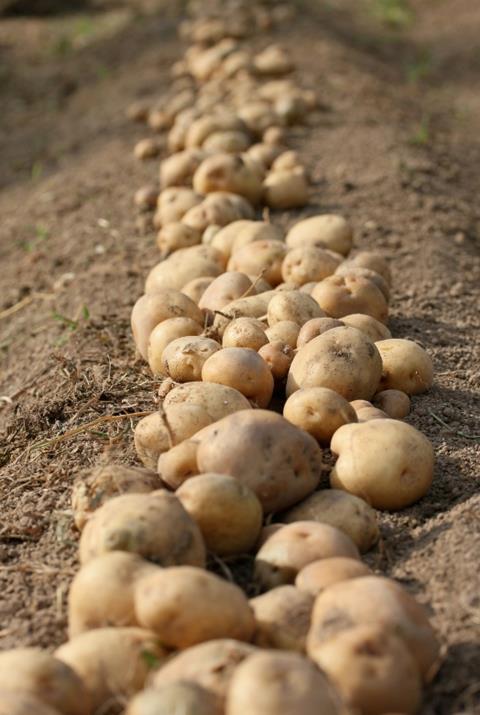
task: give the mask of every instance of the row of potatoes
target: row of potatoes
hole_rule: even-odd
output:
[[[137,207],[151,216],[161,257],[146,279],[145,292],[132,309],[132,329],[137,350],[160,383],[157,409],[138,423],[133,437],[142,468],[110,463],[79,475],[74,484],[72,502],[81,565],[69,591],[69,639],[52,654],[36,649],[18,649],[0,654],[0,715],[246,715],[413,715],[420,706],[423,687],[437,671],[440,647],[425,610],[399,583],[374,573],[361,559],[381,538],[375,510],[402,510],[426,494],[433,477],[433,450],[426,436],[402,420],[410,411],[410,397],[428,389],[434,380],[431,360],[421,346],[409,340],[393,339],[387,325],[391,278],[388,262],[377,252],[353,250],[353,227],[340,215],[317,215],[297,222],[286,232],[259,213],[260,208],[287,209],[306,205],[309,196],[308,171],[287,144],[289,125],[306,121],[318,99],[311,89],[302,89],[289,53],[275,44],[256,52],[252,26],[265,31],[292,18],[291,5],[206,0],[189,3],[190,19],[180,25],[180,36],[190,44],[183,59],[173,66],[170,95],[159,104],[134,103],[127,112],[133,120],[147,123],[154,136],[137,143],[134,154],[141,161],[164,155],[157,185],[143,187],[134,195]],[[235,565],[243,561],[251,571],[247,593],[234,582]],[[337,458],[330,472],[323,459],[326,448]]]

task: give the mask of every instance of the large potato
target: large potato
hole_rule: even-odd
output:
[[[157,235],[157,245],[161,252],[163,257],[167,257],[171,253],[177,250],[197,245],[201,242],[201,234],[198,230],[179,221],[175,221],[165,224]]]
[[[331,486],[336,489],[342,489],[362,498],[375,508],[385,510],[395,510],[404,508],[417,501],[427,493],[433,478],[434,453],[431,443],[425,436],[413,427],[397,420],[387,419],[376,419],[356,424],[342,426],[333,437],[331,445],[332,452],[339,456],[330,476]]]
[[[177,227],[184,215],[193,207],[201,203],[203,197],[191,189],[184,187],[169,187],[159,195],[156,216],[157,225],[165,227],[171,223],[175,223]],[[190,229],[189,234],[194,233],[196,240],[188,245],[199,243],[200,239],[199,233],[195,232]],[[163,246],[161,239],[159,247],[163,250],[169,246]],[[164,234],[161,235],[163,240]]]
[[[183,293],[193,300],[197,304],[197,306],[205,291],[209,286],[216,278],[212,276],[205,276],[193,279],[183,286],[181,293]]]
[[[371,571],[365,564],[358,560],[346,557],[333,557],[312,562],[299,571],[295,580],[295,586],[302,591],[309,593],[313,597],[317,596],[330,586],[341,581],[370,575]]]
[[[362,313],[370,315],[381,322],[386,322],[388,315],[388,305],[382,293],[372,281],[363,277],[350,274],[346,276],[336,275],[330,276],[319,282],[312,292],[312,296],[326,313],[333,318],[339,318],[354,313]]]
[[[166,259],[155,265],[148,274],[145,284],[145,293],[154,294],[169,288],[179,292],[184,285],[195,278],[217,276],[224,271],[224,262],[222,254],[213,248],[204,244],[181,249],[173,253]],[[185,295],[181,294],[185,300],[189,300]],[[170,314],[165,317],[177,317]]]
[[[275,648],[300,652],[305,652],[307,635],[310,628],[310,621],[314,600],[310,594],[291,585],[285,585],[273,589],[250,600],[250,604],[254,612],[256,624],[254,643],[263,648]]]
[[[295,323],[300,327],[310,320],[314,318],[324,317],[324,313],[320,308],[317,302],[309,295],[296,290],[285,290],[278,293],[269,303],[267,313],[268,323],[270,327],[281,321],[290,321]]]
[[[278,511],[289,507],[304,498],[314,490],[320,479],[322,452],[316,441],[309,435],[295,427],[278,414],[263,410],[239,411],[204,429],[197,454],[197,461],[200,472],[213,472],[230,474],[255,492],[266,512]]]
[[[137,694],[129,703],[124,715],[171,715],[175,712],[175,715],[222,715],[218,701],[214,695],[194,683],[188,682],[176,682],[160,687],[147,689]]]
[[[199,302],[199,307],[203,310],[213,313],[218,310],[222,310],[225,305],[243,296],[250,291],[254,296],[256,292],[252,287],[252,282],[245,273],[231,271],[227,271],[216,278],[204,292]]]
[[[194,190],[202,194],[206,194],[218,191],[225,191],[241,195],[254,205],[259,202],[262,191],[261,181],[256,173],[242,156],[224,153],[220,153],[206,158],[199,166],[194,175],[193,180]]]
[[[155,376],[163,373],[162,359],[162,355],[167,346],[178,338],[200,335],[203,330],[203,325],[187,317],[180,317],[176,318],[170,318],[159,323],[151,332],[148,345],[148,360],[150,368]]]
[[[247,244],[265,240],[274,240],[283,242],[284,238],[283,231],[278,227],[266,221],[251,221],[240,227],[235,236],[232,247],[232,254]]]
[[[213,115],[200,117],[191,124],[187,132],[185,143],[187,148],[194,147],[201,147],[210,135],[220,132],[233,131],[238,131],[245,133],[246,126],[239,117],[229,113],[227,114],[220,113]]]
[[[270,402],[273,393],[274,381],[268,366],[255,350],[245,348],[231,347],[220,350],[212,354],[205,362],[202,369],[202,381],[227,385],[236,389],[261,408],[267,407]]]
[[[212,192],[199,204],[188,211],[183,217],[182,222],[202,233],[203,233],[211,226],[223,227],[232,222],[243,219],[251,219],[254,214],[252,205],[242,196],[236,194],[225,192]]]
[[[298,248],[292,249],[287,253],[282,264],[282,276],[284,281],[292,283],[299,287],[307,283],[320,281],[333,274],[341,262],[342,256],[331,251],[314,246],[299,246]]]
[[[351,226],[346,219],[340,216],[332,214],[324,214],[310,217],[294,224],[288,233],[286,239],[287,245],[291,248],[295,248],[301,246],[314,246],[329,249],[345,256],[349,253],[352,247],[353,239],[353,231]]]
[[[206,152],[199,149],[190,148],[172,155],[161,162],[160,169],[160,183],[162,188],[173,187],[190,186],[195,172],[206,156]]]
[[[348,327],[341,327],[332,329],[311,340],[299,350],[292,363],[287,382],[287,397],[300,388],[317,387],[324,387],[332,389],[349,401],[356,399],[369,399],[376,393],[381,377],[382,363],[379,351],[368,337],[356,329]]]
[[[356,266],[370,269],[381,275],[389,286],[391,285],[392,281],[390,268],[388,262],[382,254],[374,251],[369,251],[363,250],[350,257],[349,258],[349,262]]]
[[[368,315],[361,313],[355,313],[346,316],[342,316],[341,322],[346,325],[357,329],[364,333],[374,342],[387,339],[391,337],[391,334],[388,328],[381,322],[370,315]]]
[[[390,298],[390,289],[388,284],[385,280],[382,275],[368,268],[359,266],[349,261],[345,261],[339,265],[335,271],[335,275],[339,275],[348,276],[346,275],[358,276],[366,278],[375,284],[383,294],[386,301],[388,302]]]
[[[279,170],[270,172],[263,183],[263,199],[267,206],[274,209],[280,209],[284,210],[303,207],[309,202],[309,187],[303,171],[291,170]]]
[[[402,339],[386,339],[376,343],[382,359],[383,368],[380,389],[393,389],[402,391],[408,395],[413,395],[421,393],[429,389],[433,383],[433,366],[431,358],[423,348],[413,341]]]
[[[172,389],[165,398],[163,405],[166,410],[175,405],[184,405],[189,404],[205,409],[213,421],[219,420],[234,412],[241,410],[249,409],[251,406],[246,397],[242,395],[239,391],[231,387],[222,384],[193,382],[179,385]]]
[[[314,437],[323,445],[328,446],[335,431],[344,424],[357,421],[354,410],[344,397],[330,389],[322,387],[311,387],[298,390],[291,395],[285,403],[283,413],[285,418]]]
[[[273,286],[277,285],[282,281],[281,270],[282,261],[286,253],[286,248],[283,242],[275,239],[263,239],[248,243],[243,245],[233,252],[227,267],[229,271],[239,271],[247,274],[263,276],[267,282]]]
[[[223,334],[222,347],[232,347],[249,348],[257,351],[269,342],[265,332],[266,326],[258,320],[253,318],[238,318],[231,321],[227,326]]]
[[[168,376],[177,382],[181,383],[201,380],[203,367],[208,358],[221,349],[221,345],[213,339],[198,335],[177,338],[167,345],[162,354],[161,360],[162,364],[162,373]]]

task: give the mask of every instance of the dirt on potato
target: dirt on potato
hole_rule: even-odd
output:
[[[133,144],[151,133],[126,119],[125,108],[135,99],[161,100],[169,82],[169,69],[185,50],[175,34],[180,3],[145,2],[105,3],[66,14],[9,16],[0,18],[0,154],[2,158],[0,205],[0,468],[0,648],[33,644],[52,649],[66,639],[66,595],[77,564],[78,535],[73,524],[69,493],[77,471],[104,460],[136,464],[132,432],[138,414],[154,409],[158,386],[145,365],[136,358],[129,329],[129,312],[158,253],[147,214],[139,214],[132,201],[135,189],[158,178],[158,160],[140,162],[133,157]],[[396,514],[381,516],[382,541],[366,560],[376,568],[402,581],[431,612],[445,649],[439,671],[428,688],[422,714],[480,713],[480,312],[480,55],[478,51],[480,8],[470,0],[356,0],[298,3],[295,19],[255,38],[259,49],[275,39],[289,48],[303,80],[317,89],[321,103],[305,125],[291,129],[289,142],[308,166],[315,185],[311,205],[302,211],[272,212],[272,222],[284,226],[318,211],[342,213],[353,222],[358,247],[380,249],[390,258],[394,281],[390,327],[395,336],[417,340],[435,359],[435,387],[414,399],[409,421],[423,431],[435,445],[436,477],[431,492],[415,506]],[[248,584],[251,563],[243,558],[212,566],[230,570],[242,585]]]

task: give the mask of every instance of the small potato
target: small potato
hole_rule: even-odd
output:
[[[357,266],[367,268],[374,271],[382,276],[386,282],[388,286],[391,286],[392,281],[390,268],[388,262],[382,254],[372,251],[361,251],[348,258],[350,263],[350,261]]]
[[[221,349],[221,345],[217,342],[209,338],[197,335],[178,338],[169,343],[163,352],[161,357],[162,373],[168,376],[179,383],[201,380],[203,367],[208,358]]]
[[[275,171],[289,170],[294,168],[302,163],[299,155],[297,151],[291,150],[287,150],[279,155],[275,160],[272,166],[272,170]]]
[[[258,406],[262,408],[267,407],[270,402],[273,393],[274,383],[273,378],[267,364],[255,351],[247,348],[224,348],[212,354],[205,362],[202,369],[202,380],[206,382],[213,382],[235,388]]]
[[[209,473],[199,475],[181,485],[175,494],[186,510],[199,527],[204,539],[207,549],[221,556],[225,556],[249,552],[255,544],[261,529],[263,514],[262,506],[253,491],[236,479],[228,475]]]
[[[103,628],[85,632],[59,647],[55,653],[56,657],[71,667],[82,680],[90,694],[92,703],[92,711],[96,712],[116,703],[121,703],[123,699],[143,689],[152,667],[152,663],[158,664],[166,658],[166,652],[155,635],[149,631],[134,627],[123,628]]]
[[[205,292],[199,302],[199,307],[203,310],[207,311],[212,314],[216,311],[220,310],[229,303],[245,295],[248,291],[252,289],[252,282],[244,273],[238,272],[228,271],[218,276],[210,285]],[[252,290],[252,294],[255,294],[255,290]]]
[[[312,625],[307,641],[307,652],[312,659],[316,660],[316,654],[329,642],[336,642],[342,633],[349,633],[354,626],[371,625],[382,628],[384,632],[392,631],[403,640],[419,665],[423,677],[427,676],[433,665],[438,659],[439,645],[425,609],[398,583],[387,578],[372,575],[338,582],[332,585],[317,597],[312,614]]]
[[[306,322],[301,328],[298,334],[296,346],[299,349],[316,337],[333,328],[339,327],[343,327],[344,323],[341,321],[333,318],[323,317],[318,318],[314,318]]]
[[[282,341],[273,341],[266,344],[259,349],[258,353],[265,361],[270,368],[274,380],[283,380],[287,375],[294,356],[294,351],[292,347]]]
[[[314,561],[335,556],[343,556],[359,560],[359,552],[352,540],[341,531],[327,524],[310,521],[299,521],[287,525],[274,533],[262,546],[257,553],[255,561],[255,578],[263,590],[274,588],[277,586],[294,582],[298,572],[308,564]]]
[[[388,306],[382,292],[369,280],[360,276],[350,275],[344,276],[334,275],[326,278],[317,284],[316,288],[312,292],[312,296],[323,310],[331,317],[338,318],[355,313],[362,313],[370,315],[381,322],[386,322],[388,315]]]
[[[292,320],[282,320],[277,322],[266,330],[266,334],[270,342],[273,343],[280,341],[288,345],[293,349],[295,349],[300,330],[300,326]]]
[[[433,385],[433,366],[431,358],[423,348],[413,341],[402,339],[389,339],[375,342],[381,356],[383,367],[380,388],[384,390],[389,389],[400,390],[409,395],[415,395],[427,391]]]
[[[324,446],[328,446],[335,431],[344,424],[357,421],[355,412],[346,399],[331,389],[320,387],[312,387],[298,390],[291,395],[285,403],[283,413],[285,418],[310,434]]]
[[[316,246],[322,248],[329,249],[345,256],[350,252],[353,242],[353,231],[351,226],[347,220],[340,216],[333,214],[324,214],[310,217],[294,224],[288,233],[286,239],[287,246],[293,249],[302,246]]]
[[[168,411],[172,405],[193,405],[205,409],[213,423],[234,412],[247,409],[251,407],[247,399],[236,389],[220,384],[216,384],[205,382],[192,382],[182,384],[177,386],[168,393],[164,400],[164,409]]]
[[[309,564],[299,571],[295,580],[295,586],[300,590],[309,594],[313,597],[316,597],[330,586],[338,582],[368,575],[371,573],[370,569],[360,561],[345,557],[332,557],[332,558],[315,561]]]
[[[201,244],[178,250],[173,253],[166,259],[156,264],[148,274],[145,284],[145,294],[153,294],[167,289],[180,291],[187,282],[199,277],[215,277],[224,271],[224,263],[222,255],[214,248]],[[169,315],[165,317],[175,317]],[[202,318],[198,322],[202,322]]]
[[[227,304],[221,311],[222,315],[217,314],[214,321],[214,327],[222,337],[224,331],[230,320],[240,317],[251,317],[260,319],[266,314],[270,300],[277,294],[274,290],[269,290],[256,295],[250,295],[233,301]]]
[[[96,557],[111,551],[126,551],[135,553],[161,566],[182,565],[182,564],[205,567],[205,546],[199,529],[175,496],[165,491],[157,491],[149,494],[129,494],[112,498],[95,511],[83,530],[79,547],[80,563],[84,564]]]
[[[153,330],[150,335],[148,346],[148,360],[150,368],[154,375],[164,374],[162,360],[162,354],[168,345],[179,338],[190,336],[197,336],[201,334],[203,330],[203,326],[190,318],[184,317],[166,319],[158,324]]]
[[[173,154],[162,161],[160,165],[160,173],[159,175],[161,187],[164,188],[170,187],[189,186],[192,184],[193,177],[197,169],[205,158],[207,153],[202,150],[195,148],[190,148]],[[200,189],[198,193],[204,193]]]
[[[251,144],[251,140],[247,133],[243,131],[220,131],[211,133],[204,142],[202,146],[204,150],[208,152],[237,154],[246,151]]]
[[[207,157],[200,165],[193,176],[193,184],[194,190],[202,194],[219,191],[225,191],[241,195],[254,205],[259,202],[262,191],[262,185],[257,175],[240,155],[222,153]]]
[[[351,315],[342,316],[341,322],[345,325],[358,329],[365,334],[374,342],[391,338],[390,330],[381,322],[370,315],[368,315],[361,313],[349,314]]]
[[[331,486],[336,489],[342,489],[364,499],[376,509],[385,510],[395,510],[402,509],[416,502],[426,494],[430,487],[433,476],[434,453],[431,443],[425,436],[413,427],[398,420],[384,419],[374,419],[362,423],[345,425],[336,432],[332,440],[331,447],[333,453],[339,455],[338,459],[330,475]]]
[[[283,147],[270,143],[257,143],[248,148],[247,154],[254,159],[262,163],[265,169],[269,169],[274,161],[283,151]]]
[[[421,679],[417,663],[402,640],[395,634],[378,625],[361,625],[342,632],[315,650],[314,659],[316,663],[326,674],[341,695],[348,706],[364,715],[382,715],[391,710],[413,715],[417,712],[421,701]]]
[[[161,153],[162,149],[162,144],[157,140],[153,138],[146,138],[139,141],[135,144],[134,151],[134,157],[140,160],[145,160],[157,157]]]
[[[261,347],[268,343],[268,339],[265,333],[265,327],[259,320],[252,318],[237,318],[229,323],[226,328],[223,335],[222,344],[223,348],[232,347],[238,347],[249,348],[259,352]]]
[[[281,272],[281,265],[286,252],[286,248],[282,241],[270,239],[263,239],[245,244],[233,253],[227,265],[228,271],[239,271],[246,274],[261,275],[272,286],[278,285],[282,281]]]
[[[380,380],[382,367],[380,355],[373,342],[355,328],[342,327],[332,329],[311,340],[298,351],[292,363],[289,373],[286,391],[288,397],[298,389],[310,387],[327,387],[337,392],[348,400],[371,398],[377,390]]]
[[[282,276],[285,281],[292,283],[299,287],[309,282],[318,282],[333,274],[339,266],[342,259],[342,255],[314,246],[307,246],[309,245],[291,249],[287,254],[282,264]]]
[[[388,389],[379,392],[375,395],[372,401],[375,407],[380,409],[387,414],[388,417],[401,420],[409,414],[410,410],[410,400],[407,394],[399,390],[392,389]]]
[[[71,667],[48,653],[37,648],[17,648],[10,650],[5,650],[0,653],[0,712],[11,715],[17,712],[16,707],[19,707],[24,696],[26,701],[22,708],[18,710],[19,715],[28,715],[28,713],[43,715],[43,705],[46,715],[54,711],[67,715],[90,715],[92,708],[88,691],[81,679]],[[18,698],[18,703],[12,704],[12,709],[4,710],[3,694],[5,690],[15,692]],[[37,698],[42,707],[37,710],[32,701],[32,710],[27,708],[28,697]]]
[[[327,524],[338,529],[348,536],[355,544],[361,553],[367,552],[378,541],[380,534],[375,512],[370,505],[361,498],[337,489],[323,489],[315,492],[283,515],[285,523],[293,523],[299,521],[312,521]]]
[[[60,711],[51,707],[33,695],[16,689],[12,690],[8,689],[0,689],[0,715],[33,715],[64,715]]]
[[[304,654],[306,647],[306,640],[310,625],[310,620],[314,599],[310,594],[291,585],[285,585],[273,589],[264,594],[249,600],[254,613],[256,624],[254,643],[260,647],[296,651]]]
[[[160,454],[158,462],[158,470],[163,481],[173,489],[178,488],[186,480],[194,476],[198,475],[200,471],[197,462],[197,457],[199,442],[193,439],[187,439],[167,451]]]
[[[221,638],[231,638],[248,641],[254,636],[255,620],[247,599],[239,587],[203,569],[186,566],[161,569],[138,580],[135,589],[135,611],[140,624],[156,633],[163,644],[174,649],[184,649],[205,641]]]
[[[382,275],[368,268],[363,267],[349,261],[345,261],[339,265],[335,271],[335,275],[344,275],[342,276],[353,275],[360,276],[368,279],[376,285],[383,294],[386,301],[388,302],[390,298],[390,289],[388,284],[385,280]]]
[[[150,184],[141,187],[134,193],[134,203],[141,211],[147,211],[156,208],[159,191],[158,187],[154,184]]]
[[[171,715],[175,713],[179,715],[222,715],[219,705],[215,696],[194,683],[190,682],[178,682],[155,688],[149,688],[136,695],[128,704],[125,715]]]
[[[286,290],[281,292],[270,301],[268,306],[267,315],[268,323],[270,327],[281,321],[291,321],[295,323],[300,327],[313,318],[326,317],[314,298],[306,294],[296,290]]]
[[[386,413],[373,406],[371,402],[364,400],[355,400],[350,403],[356,414],[358,423],[365,422],[374,419],[384,419],[388,417]]]
[[[157,246],[165,257],[171,253],[182,248],[186,248],[194,245],[198,245],[201,241],[201,235],[199,231],[180,222],[172,222],[164,226],[159,232],[157,236]]]
[[[255,56],[253,64],[255,73],[262,76],[269,76],[267,75],[277,76],[290,73],[295,68],[287,50],[281,46],[272,44]]]
[[[271,171],[263,183],[263,199],[267,206],[274,209],[280,209],[284,210],[303,207],[309,202],[309,190],[308,183],[303,173],[298,173],[294,170]]]

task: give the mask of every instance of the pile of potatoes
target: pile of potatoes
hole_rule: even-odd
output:
[[[433,380],[432,360],[417,342],[392,337],[387,324],[392,277],[388,261],[378,252],[355,249],[352,223],[340,215],[318,214],[293,222],[287,232],[261,210],[302,208],[310,198],[308,172],[297,152],[287,148],[289,126],[307,121],[318,100],[313,90],[302,88],[290,55],[282,46],[251,41],[251,26],[267,30],[293,15],[289,4],[190,1],[190,18],[180,25],[180,35],[189,45],[182,60],[173,65],[170,95],[159,104],[137,103],[128,109],[130,118],[148,125],[153,135],[138,142],[133,153],[141,161],[161,158],[157,183],[137,190],[134,203],[151,217],[161,258],[146,277],[144,292],[132,308],[131,325],[138,357],[148,363],[159,391],[152,413],[139,421],[134,430],[135,449],[142,466],[105,465],[80,473],[73,486],[72,509],[79,533],[79,570],[70,586],[68,608],[68,640],[52,654],[31,647],[0,653],[0,715],[107,715],[297,715],[414,715],[420,706],[423,686],[435,674],[440,647],[425,610],[400,584],[373,571],[361,558],[381,539],[376,510],[399,510],[427,494],[433,477],[433,450],[428,438],[404,420],[410,412],[410,397],[429,389]],[[252,577],[237,585],[235,564],[247,561]],[[329,472],[323,458],[327,449],[337,458]]]

